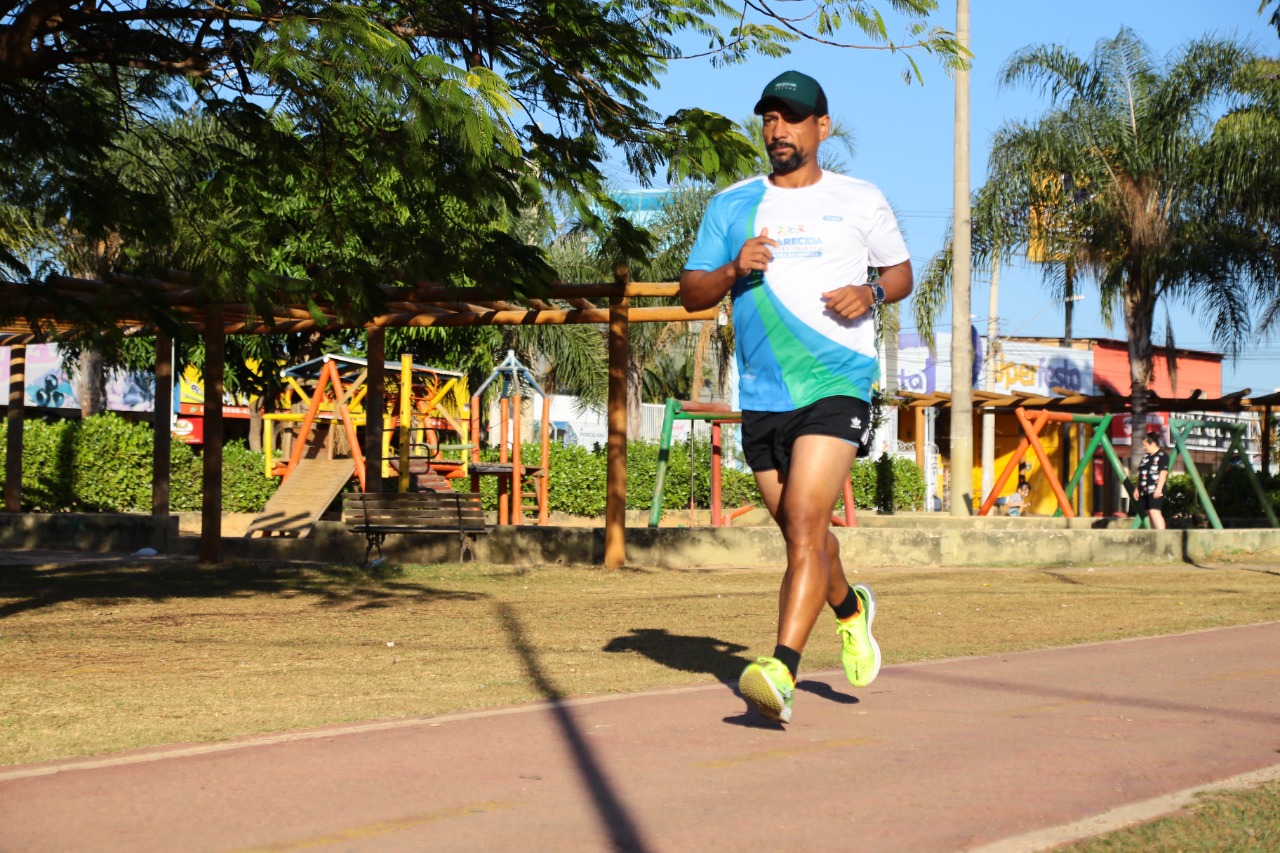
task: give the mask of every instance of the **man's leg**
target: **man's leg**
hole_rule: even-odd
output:
[[[858,451],[854,445],[835,437],[820,435],[802,435],[793,443],[790,468],[775,515],[785,537],[788,563],[780,592],[778,644],[802,652],[825,602],[835,606],[844,600],[849,588],[838,555],[838,546],[830,530],[830,515]]]
[[[833,609],[842,605],[850,593],[850,587],[845,575],[839,552],[839,541],[829,527],[826,535],[827,551],[830,569],[830,581],[827,602]],[[781,528],[785,529],[779,515],[782,498],[787,483],[779,475],[778,470],[766,470],[755,474],[756,483],[767,510]],[[784,598],[780,590],[779,613],[781,611]],[[839,486],[843,489],[843,480]]]

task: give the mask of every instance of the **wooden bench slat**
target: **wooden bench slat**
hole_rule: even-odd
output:
[[[409,492],[405,493],[352,493],[344,495],[342,518],[352,531],[364,533],[369,543],[365,561],[375,546],[381,554],[381,543],[384,536],[391,534],[453,533],[463,537],[463,558],[468,547],[464,534],[488,533],[488,519],[479,493]]]

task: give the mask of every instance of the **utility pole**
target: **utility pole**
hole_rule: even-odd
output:
[[[1071,260],[1066,260],[1064,268],[1064,335],[1060,342],[1061,346],[1065,348],[1071,348],[1073,344],[1073,307],[1075,302],[1074,283],[1075,276],[1074,265]]]
[[[954,156],[952,277],[954,290],[952,296],[951,381],[950,512],[952,516],[968,517],[974,513],[973,488],[973,426],[972,381],[973,348],[970,334],[971,242],[970,177],[970,77],[967,68],[956,71]],[[960,47],[967,51],[969,47],[969,0],[957,0],[956,38]]]

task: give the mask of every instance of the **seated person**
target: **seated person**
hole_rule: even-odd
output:
[[[1024,515],[1029,508],[1029,500],[1030,486],[1028,482],[1024,480],[1019,483],[1016,492],[1008,497],[1005,504],[1006,511],[1006,515],[1015,517]]]

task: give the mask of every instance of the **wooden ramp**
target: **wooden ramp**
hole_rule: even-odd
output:
[[[300,537],[308,534],[313,526],[354,474],[354,459],[347,458],[331,460],[302,459],[291,474],[287,477],[259,515],[249,525],[244,536],[252,537],[256,534]]]

